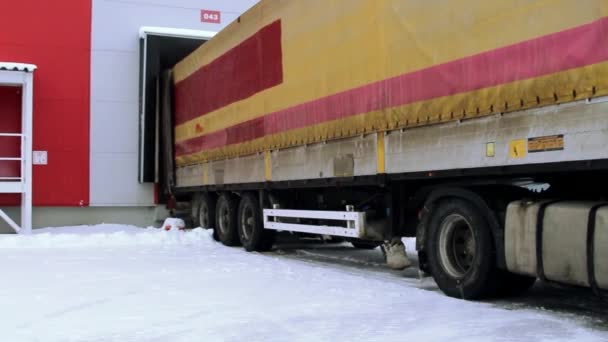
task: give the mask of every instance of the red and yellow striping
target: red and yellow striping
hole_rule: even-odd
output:
[[[608,0],[590,0],[582,4],[563,0],[492,2],[473,0],[462,0],[447,9],[444,1],[355,0],[327,2],[320,0],[296,1],[264,0],[175,67],[176,105],[176,159],[178,166],[361,134],[510,111],[608,94]]]

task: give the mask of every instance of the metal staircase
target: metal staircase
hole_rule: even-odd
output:
[[[2,210],[0,208],[0,217],[5,221],[18,233],[30,233],[32,228],[32,151],[33,147],[32,143],[33,133],[33,73],[36,68],[36,65],[16,63],[6,63],[0,62],[0,87],[4,86],[21,87],[21,112],[21,132],[0,132],[0,145],[7,139],[20,139],[20,157],[0,155],[0,163],[20,161],[20,172],[18,177],[0,177],[0,193],[12,193],[21,195],[21,225],[19,225]]]

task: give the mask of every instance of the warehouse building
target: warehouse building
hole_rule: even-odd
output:
[[[0,67],[4,65],[3,72],[25,72],[33,75],[32,117],[33,121],[32,171],[33,227],[111,222],[148,225],[164,217],[164,208],[159,203],[156,167],[153,159],[156,124],[147,114],[154,109],[156,87],[155,80],[161,69],[169,67],[199,46],[257,2],[253,0],[216,1],[208,0],[68,0],[49,2],[23,0],[5,5],[0,14]],[[0,133],[22,134],[23,88],[14,84],[0,84]],[[19,158],[23,140],[5,135],[0,138],[0,188],[27,174],[20,168]],[[20,195],[0,191],[0,208],[19,223]],[[18,70],[7,62],[28,64],[31,70]],[[0,232],[12,232],[7,224],[0,222]]]

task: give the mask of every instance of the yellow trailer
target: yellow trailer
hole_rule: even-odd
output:
[[[327,1],[323,0],[292,1],[264,0],[174,67],[176,107],[176,151],[178,166],[370,133],[473,118],[605,95],[608,90],[608,50],[606,36],[608,5],[606,1],[592,0],[581,3],[563,0],[537,1],[522,0],[505,2],[469,0],[448,3],[444,1],[360,0]]]
[[[605,182],[608,163],[608,0],[567,1],[563,0],[482,1],[478,0],[263,0],[171,69],[172,89],[163,96],[175,105],[164,113],[162,122],[173,128],[174,141],[163,150],[176,175],[167,191],[192,203],[192,220],[203,228],[214,228],[215,236],[226,245],[242,245],[248,250],[270,250],[277,230],[306,234],[344,237],[360,248],[382,245],[390,268],[410,266],[400,239],[404,236],[416,237],[420,269],[431,274],[446,294],[464,299],[521,293],[539,279],[588,286],[598,293],[608,288],[608,231]]]

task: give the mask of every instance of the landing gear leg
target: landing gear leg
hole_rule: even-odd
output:
[[[384,243],[381,247],[383,253],[388,267],[395,270],[402,270],[407,268],[411,266],[412,264],[408,257],[406,253],[405,246],[402,241],[400,237],[396,237],[391,240]]]

